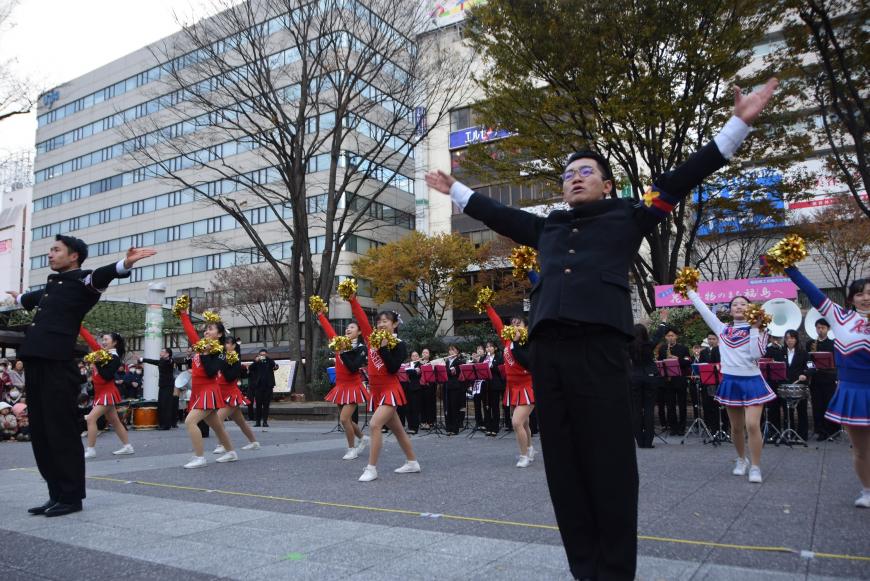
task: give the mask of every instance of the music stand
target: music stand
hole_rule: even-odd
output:
[[[786,366],[785,362],[779,362],[768,359],[761,359],[757,362],[769,388],[772,384],[787,381]],[[762,427],[763,442],[766,443],[768,439],[774,440],[777,446],[783,433],[775,426],[769,422],[768,415],[768,408],[765,403],[763,412],[764,420]],[[769,432],[775,432],[775,435],[769,435]]]
[[[695,390],[696,398],[695,396],[696,406],[694,406],[695,414],[695,418],[686,431],[680,443],[684,444],[689,435],[696,430],[699,437],[704,436],[701,442],[705,444],[709,441],[713,441],[713,437],[703,418],[702,407],[703,404],[702,399],[700,375],[700,366],[703,364],[692,363],[692,370],[691,381]]]
[[[678,359],[665,359],[667,360],[655,361],[660,376],[664,379],[675,377],[682,377],[682,371],[680,367],[680,363]],[[670,443],[661,435],[665,430],[667,426],[662,426],[663,430],[659,433],[654,433],[655,437],[659,438],[663,443]]]
[[[718,386],[721,381],[720,365],[715,363],[704,363],[697,365],[699,378],[699,384],[703,386],[712,385]],[[717,431],[711,435],[710,441],[715,447],[723,442],[730,442],[731,438],[727,431],[723,430],[724,422],[724,412],[725,406],[717,402],[718,408],[719,426]]]
[[[474,383],[481,381],[481,382],[491,380],[492,376],[491,370],[487,362],[480,363],[464,364],[460,365],[460,379],[472,382],[472,402],[474,395]],[[467,438],[471,438],[479,431],[485,431],[485,427],[478,424],[475,418],[475,424]],[[466,419],[465,428],[469,428],[468,421],[469,417],[467,399],[466,400]],[[483,393],[483,386],[481,383],[481,396]],[[485,405],[481,397],[481,406]]]
[[[430,364],[426,365],[421,365],[421,384],[431,385],[435,391],[436,415],[434,422],[428,431],[426,435],[434,433],[439,437],[445,433],[446,427],[444,423],[444,403],[443,398],[446,394],[446,389],[444,389],[444,384],[447,380],[447,369],[445,365],[439,365]],[[442,397],[438,398],[438,391],[439,387],[442,391]]]

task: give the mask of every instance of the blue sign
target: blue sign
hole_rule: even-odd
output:
[[[778,171],[771,169],[759,169],[744,174],[739,177],[719,182],[718,188],[712,187],[700,191],[699,195],[705,203],[712,195],[721,201],[715,210],[706,209],[707,220],[698,228],[698,235],[703,236],[780,227],[784,225],[784,215],[785,209],[782,196],[778,194],[777,187],[782,181],[782,176]],[[753,203],[764,201],[765,214],[753,212]]]
[[[52,90],[42,95],[42,101],[44,106],[51,108],[55,102],[59,99],[60,95],[58,90]]]
[[[498,129],[491,129],[477,126],[450,133],[449,138],[449,149],[456,149],[466,147],[473,144],[488,142],[509,137],[514,134],[506,130]]]

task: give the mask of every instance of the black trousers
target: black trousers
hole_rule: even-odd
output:
[[[183,421],[182,414],[181,410],[179,409],[180,397],[173,395],[172,399],[173,413],[172,427],[177,428],[179,420]]]
[[[713,396],[709,395],[708,386],[702,384],[702,403],[704,420],[711,434],[721,430],[726,432],[730,430],[730,426],[727,414],[724,410],[720,413],[719,405],[715,400]]]
[[[631,384],[632,408],[632,418],[634,429],[635,441],[640,448],[653,448],[654,432],[654,410],[659,379],[656,375],[651,376],[639,374],[632,377]]]
[[[405,390],[407,402],[405,409],[405,418],[402,423],[406,422],[408,430],[415,432],[419,430],[421,418],[421,398],[422,392],[420,388],[410,389]]]
[[[26,360],[26,389],[32,448],[39,472],[47,484],[49,496],[53,500],[69,504],[78,504],[86,497],[84,454],[78,423],[79,412],[77,402],[80,391],[81,376],[74,361],[68,359],[63,361],[33,358]]]
[[[484,389],[484,416],[485,428],[487,432],[498,433],[500,430],[500,425],[502,401],[504,390]]]
[[[266,388],[259,387],[255,389],[256,405],[256,411],[255,420],[257,424],[268,424],[269,411],[272,395],[273,387],[264,387]]]
[[[681,435],[685,432],[686,426],[687,404],[687,382],[685,377],[673,377],[669,379],[665,379],[664,388],[665,401],[666,405],[667,425],[673,435],[677,434]]]
[[[630,409],[628,361],[625,337],[615,329],[599,325],[570,326],[546,321],[534,334],[530,345],[536,400],[548,486],[571,571],[575,578],[594,578],[600,580],[634,580],[637,550],[638,473]]]
[[[444,392],[444,399],[445,427],[447,433],[458,433],[462,427],[462,422],[466,399],[464,387],[452,388],[445,387]]]
[[[483,389],[481,392],[473,396],[473,404],[475,420],[475,427],[478,429],[484,429],[483,399]]]
[[[177,416],[177,403],[174,399],[173,394],[173,386],[160,386],[158,389],[158,424],[160,429],[169,429],[173,426],[175,417]]]
[[[810,386],[814,432],[824,437],[828,437],[838,431],[839,425],[824,418],[824,414],[827,409],[836,389],[836,383],[828,380],[824,378],[820,381],[818,377],[814,377]]]
[[[421,387],[420,395],[421,407],[421,422],[426,424],[433,425],[436,423],[437,406],[436,405],[436,385],[426,385]]]

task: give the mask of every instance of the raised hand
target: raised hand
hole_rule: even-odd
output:
[[[124,262],[125,268],[130,269],[134,264],[140,260],[156,255],[158,251],[148,248],[137,248],[131,247],[127,252]]]
[[[431,171],[426,174],[425,179],[428,186],[444,194],[449,194],[450,188],[456,181],[453,177],[440,170],[434,170],[436,171]]]
[[[733,114],[738,117],[748,125],[751,125],[768,103],[775,91],[779,83],[777,78],[771,77],[764,86],[747,95],[743,95],[741,89],[736,84],[733,88],[734,94],[734,109]]]

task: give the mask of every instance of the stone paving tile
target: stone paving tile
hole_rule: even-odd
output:
[[[342,462],[336,455],[344,446],[341,434],[322,435],[320,426],[308,425],[296,431],[289,427],[257,435],[272,447],[267,455],[245,454],[243,461],[224,466],[212,463],[203,471],[183,471],[169,455],[189,454],[184,433],[136,433],[136,462],[98,460],[114,479],[167,484],[158,486],[90,479],[85,511],[59,520],[26,516],[24,508],[45,501],[45,490],[32,470],[0,471],[0,527],[32,531],[31,543],[50,545],[63,534],[84,553],[111,534],[124,538],[138,537],[135,546],[107,544],[123,559],[141,555],[147,564],[166,567],[160,560],[169,559],[176,568],[237,577],[292,578],[415,579],[408,571],[426,571],[420,578],[515,578],[513,571],[533,570],[536,579],[567,578],[567,566],[557,531],[475,521],[419,516],[425,512],[552,525],[554,519],[540,463],[525,471],[513,468],[514,444],[511,439],[415,438],[413,442],[425,472],[411,477],[394,475],[390,469],[402,461],[397,444],[388,441],[381,465],[384,477],[371,484],[356,483],[363,462]],[[857,489],[847,445],[805,450],[764,448],[765,483],[757,487],[730,475],[734,449],[703,446],[693,440],[682,446],[678,444],[639,452],[641,534],[662,537],[785,546],[867,556],[865,514],[851,506]],[[640,541],[638,579],[686,578],[694,570],[710,578],[775,579],[786,573],[803,579],[801,566],[812,575],[855,578],[868,577],[866,563],[838,559],[803,561],[797,556],[720,549],[658,541]],[[247,551],[253,540],[277,538],[265,551],[234,562],[213,557],[215,552],[236,556],[241,542]],[[11,466],[34,466],[29,446],[5,446]],[[347,548],[370,545],[389,555],[390,567],[370,562],[368,553],[355,557]],[[181,487],[235,491],[264,497],[190,491]],[[351,505],[418,511],[414,514],[354,509]],[[277,498],[321,500],[327,504],[296,503]],[[76,527],[95,529],[77,540]],[[482,555],[502,554],[488,562]],[[339,562],[331,556],[349,554]]]

